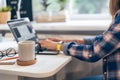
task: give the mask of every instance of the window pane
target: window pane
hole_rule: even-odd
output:
[[[67,1],[65,0],[33,0],[33,9],[34,13],[37,12],[48,11],[49,12],[50,11],[57,12],[61,10],[62,6],[61,5],[63,4],[58,1]]]
[[[71,19],[106,19],[110,18],[109,12],[108,5],[109,0],[68,0],[68,2],[70,2],[68,6],[67,5],[68,12],[70,16],[68,17]],[[33,2],[33,12],[35,17],[37,14],[39,15],[41,11],[45,9],[45,6],[43,6],[42,1],[48,1],[46,2],[52,4],[49,6],[47,6],[47,10],[57,10],[58,12],[59,8],[59,7],[58,3],[57,5],[53,5],[53,3],[54,3],[59,0],[32,0]]]
[[[72,0],[73,5],[72,8],[72,12],[75,14],[95,14],[104,13],[108,12],[108,0]]]

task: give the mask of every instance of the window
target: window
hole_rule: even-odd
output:
[[[67,10],[70,16],[70,19],[74,19],[72,20],[77,19],[109,19],[110,17],[108,9],[108,4],[109,0],[68,0],[69,2],[69,6],[67,6]],[[46,1],[50,2],[53,1],[54,4],[54,1],[57,1],[55,0],[33,0],[33,7],[34,15],[37,15],[37,12],[39,15],[39,13],[43,8],[42,4],[41,6],[41,1]],[[53,8],[57,8],[57,9],[59,8],[57,4],[55,6],[55,3]]]
[[[0,7],[5,6],[6,6],[6,0],[0,0]]]
[[[73,8],[73,13],[78,14],[93,14],[106,13],[107,11],[107,4],[108,0],[98,0],[100,1],[96,0],[72,0]]]
[[[51,12],[49,11],[55,12],[59,11],[61,8],[61,6],[60,1],[64,1],[63,2],[68,0],[32,0],[33,2],[33,10],[35,15],[37,15],[37,12],[39,15],[39,13],[44,11]]]
[[[71,16],[73,16],[70,18],[75,19],[106,19],[110,18],[108,6],[109,3],[108,2],[110,1],[106,0],[71,0],[70,7]]]
[[[108,12],[109,8],[108,10],[108,4],[109,0],[68,0],[69,7],[67,4],[67,10],[70,16],[70,19],[83,19],[81,20],[86,19],[109,19],[110,17],[109,10]],[[52,2],[52,6],[48,7],[51,9],[52,7],[52,10],[56,10],[59,9],[59,4],[57,3],[58,4],[54,3],[59,0],[32,0],[33,4],[33,10],[34,16],[35,16],[41,12],[44,8],[42,4],[40,4],[44,1],[48,2],[46,3],[48,4]],[[0,5],[1,7],[4,2],[6,0],[1,1],[3,0],[0,1]],[[60,1],[64,1],[66,0],[62,0]]]

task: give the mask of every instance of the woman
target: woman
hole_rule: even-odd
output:
[[[75,57],[81,60],[91,62],[95,62],[101,59],[103,59],[103,75],[101,79],[101,76],[94,77],[86,79],[80,79],[83,80],[115,80],[120,80],[120,9],[120,0],[110,0],[110,5],[109,3],[110,8],[110,12],[113,20],[108,30],[104,32],[104,33],[93,38],[86,38],[78,40],[63,40],[64,42],[60,47],[59,45],[59,49],[61,49],[66,55],[70,55]],[[42,47],[45,47],[49,49],[55,50],[57,45],[58,45],[57,41],[61,41],[61,39],[53,38],[49,38],[49,39],[41,41],[40,42]]]

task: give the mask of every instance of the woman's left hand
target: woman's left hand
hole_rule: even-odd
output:
[[[52,41],[47,39],[48,40],[42,40],[39,42],[41,45],[41,47],[46,48],[52,50],[56,50],[57,42]]]

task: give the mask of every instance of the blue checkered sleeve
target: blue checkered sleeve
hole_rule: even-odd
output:
[[[65,54],[71,55],[81,60],[87,61],[90,62],[95,62],[106,56],[111,54],[114,51],[120,47],[120,24],[119,20],[120,22],[120,14],[117,14],[115,17],[115,19],[108,30],[106,31],[101,35],[99,35],[94,38],[89,39],[85,39],[85,43],[87,44],[82,44],[80,45],[73,42],[64,44],[63,45],[63,52],[65,52]],[[64,48],[65,46],[66,48],[65,50]],[[68,47],[69,45],[69,49]]]
[[[98,35],[94,37],[89,36],[91,37],[85,37],[84,40],[84,44],[90,45],[91,44],[96,40],[103,38],[102,37],[102,35]]]

